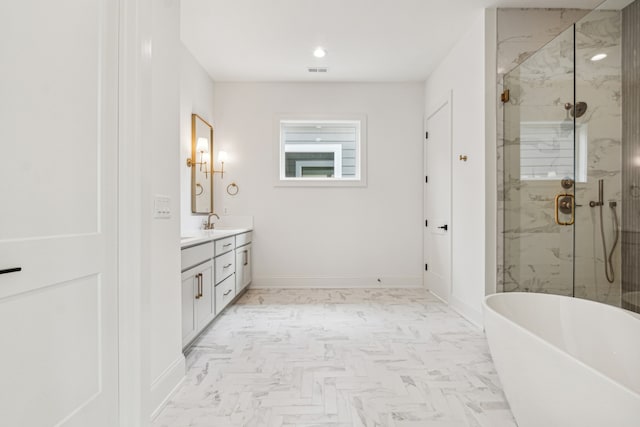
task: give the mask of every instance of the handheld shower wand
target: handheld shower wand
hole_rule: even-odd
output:
[[[590,207],[599,207],[600,219],[600,227],[605,267],[605,275],[608,282],[613,283],[615,279],[615,273],[613,263],[613,255],[619,239],[619,227],[616,209],[617,204],[614,200],[609,202],[609,206],[612,210],[615,227],[614,231],[615,235],[614,242],[610,252],[608,252],[606,246],[604,229],[603,218],[604,194],[604,180],[600,179],[598,183],[599,186],[598,191],[598,202],[592,201],[588,202]]]
[[[590,201],[589,204],[590,207],[595,207],[600,206],[601,208],[604,204],[604,181],[605,180],[601,179],[598,182],[598,187],[599,185],[598,192],[598,201]]]

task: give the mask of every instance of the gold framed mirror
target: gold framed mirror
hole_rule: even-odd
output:
[[[208,214],[214,212],[213,205],[213,171],[212,164],[213,142],[213,128],[208,122],[198,115],[194,113],[192,116],[192,128],[191,157],[187,162],[188,166],[191,167],[191,198],[192,212],[198,214]]]

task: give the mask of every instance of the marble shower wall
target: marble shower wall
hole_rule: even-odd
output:
[[[588,207],[588,201],[597,199],[597,179],[605,179],[605,201],[616,200],[620,208],[620,112],[621,71],[619,66],[620,32],[619,12],[577,10],[559,10],[503,9],[498,11],[498,81],[500,93],[505,80],[513,97],[505,109],[500,103],[498,114],[498,164],[506,169],[498,169],[499,213],[498,242],[505,245],[497,253],[507,256],[498,262],[498,276],[505,281],[498,284],[499,291],[527,290],[572,295],[572,277],[574,273],[572,258],[575,254],[576,295],[618,305],[620,297],[620,264],[619,247],[614,256],[617,279],[612,286],[604,278],[604,266],[600,235],[598,211]],[[571,123],[563,107],[565,102],[573,102],[573,29],[570,24],[578,20],[576,28],[576,100],[589,103],[587,113],[575,122],[580,129],[578,138],[586,144],[586,152],[581,153],[584,181],[576,184],[577,203],[581,205],[576,212],[576,249],[574,254],[572,228],[554,225],[554,195],[563,191],[558,180],[522,180],[520,174],[520,122],[535,123],[555,123],[557,135],[552,135],[551,139],[573,137]],[[606,236],[610,249],[613,238],[612,213],[607,204],[603,210]],[[606,47],[610,54],[608,62],[595,63],[589,60],[598,50]],[[502,72],[517,67],[504,78]]]
[[[505,88],[503,83],[505,74],[516,68],[545,45],[589,12],[589,10],[577,9],[542,9],[520,8],[505,8],[497,10],[497,76],[498,98]],[[497,291],[501,293],[504,289],[504,206],[504,168],[503,164],[504,154],[504,111],[503,104],[498,101],[497,122],[497,176],[498,187],[497,262]]]

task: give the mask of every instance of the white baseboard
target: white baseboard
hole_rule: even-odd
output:
[[[483,318],[482,313],[474,309],[453,296],[451,296],[449,306],[455,311],[476,326],[480,329],[483,329]]]
[[[409,276],[365,277],[347,277],[325,276],[274,276],[270,277],[254,277],[250,287],[253,289],[285,288],[296,289],[301,289],[308,288],[312,289],[357,288],[423,288],[422,277],[418,276],[413,277]]]
[[[429,289],[427,289],[428,292],[439,300],[446,305],[449,305],[449,303],[443,298],[431,290]]]
[[[150,407],[154,409],[151,415],[151,420],[155,419],[181,386],[184,380],[186,371],[186,363],[184,355],[181,354],[159,377],[152,382],[151,386]]]

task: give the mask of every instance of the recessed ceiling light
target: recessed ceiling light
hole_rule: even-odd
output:
[[[322,58],[326,56],[326,51],[325,49],[321,47],[318,47],[314,50],[313,55],[317,58]]]
[[[607,56],[608,55],[604,53],[600,53],[595,55],[591,58],[591,61],[595,61],[594,62],[602,60],[606,58]]]

